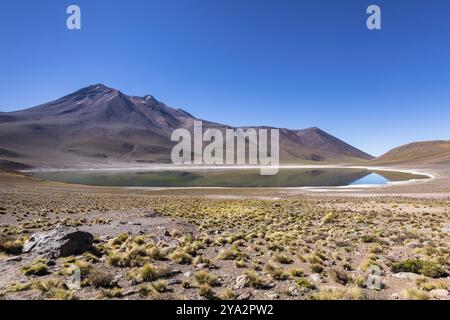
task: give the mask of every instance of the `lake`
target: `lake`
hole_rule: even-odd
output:
[[[382,185],[391,182],[406,181],[414,179],[426,179],[428,176],[407,173],[384,171],[374,171],[362,169],[339,168],[295,169],[280,168],[279,173],[273,176],[260,176],[260,169],[239,169],[225,170],[221,169],[197,170],[153,171],[148,170],[116,171],[97,170],[73,171],[50,171],[34,172],[33,176],[45,180],[75,184],[98,186],[147,187],[329,187],[357,185]]]

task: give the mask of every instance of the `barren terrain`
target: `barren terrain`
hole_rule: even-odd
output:
[[[0,177],[0,236],[0,296],[4,299],[289,299],[449,299],[450,279],[450,195],[449,170],[444,167],[422,168],[423,172],[433,172],[435,179],[412,184],[400,184],[377,188],[281,189],[172,189],[90,187],[40,181],[22,174],[1,172]],[[92,249],[80,255],[54,259],[41,257],[33,253],[21,253],[21,247],[33,233],[52,230],[58,225],[68,225],[91,233],[96,237]],[[74,264],[81,270],[81,289],[72,291],[68,286]]]

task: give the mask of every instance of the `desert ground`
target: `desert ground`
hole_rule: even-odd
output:
[[[413,183],[367,188],[280,189],[170,189],[93,187],[43,181],[18,172],[0,172],[0,299],[288,299],[450,299],[450,169],[446,166],[416,166],[409,168],[433,174],[434,179]],[[42,256],[35,252],[23,253],[23,245],[36,233],[50,231],[61,225],[89,232],[95,237],[92,247],[79,255],[55,257]],[[68,284],[75,266],[81,271],[81,289],[72,289]]]

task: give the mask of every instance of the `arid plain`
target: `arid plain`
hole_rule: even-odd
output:
[[[415,164],[400,167],[432,174],[435,178],[419,182],[367,188],[285,189],[171,189],[94,187],[42,181],[26,175],[10,172],[1,172],[0,224],[1,228],[0,286],[2,299],[393,299],[449,299],[450,279],[450,169],[445,165]],[[60,224],[91,233],[95,238],[92,248],[79,255],[54,258],[42,257],[35,253],[22,253],[22,246],[33,233],[54,230]],[[81,289],[73,290],[67,284],[73,272],[73,264],[81,270]]]

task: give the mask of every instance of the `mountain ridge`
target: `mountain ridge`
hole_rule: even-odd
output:
[[[204,128],[215,127],[223,130],[234,127],[197,118],[185,110],[168,106],[151,95],[139,96],[126,95],[119,90],[108,87],[102,84],[94,84],[47,103],[23,110],[5,113],[0,113],[0,157],[5,160],[15,161],[19,160],[29,165],[59,167],[73,166],[89,164],[110,164],[118,162],[147,163],[170,163],[170,150],[175,143],[170,141],[171,132],[178,128],[192,129],[195,120],[202,120]],[[280,128],[280,161],[286,163],[327,163],[364,161],[374,159],[370,155],[331,135],[316,127],[294,130]],[[252,128],[271,128],[262,126]]]
[[[450,162],[450,140],[434,140],[432,141],[421,141],[409,143],[395,148],[387,152],[381,156],[370,161],[371,164],[382,165],[393,165],[414,164],[441,165],[443,164],[448,165]]]

